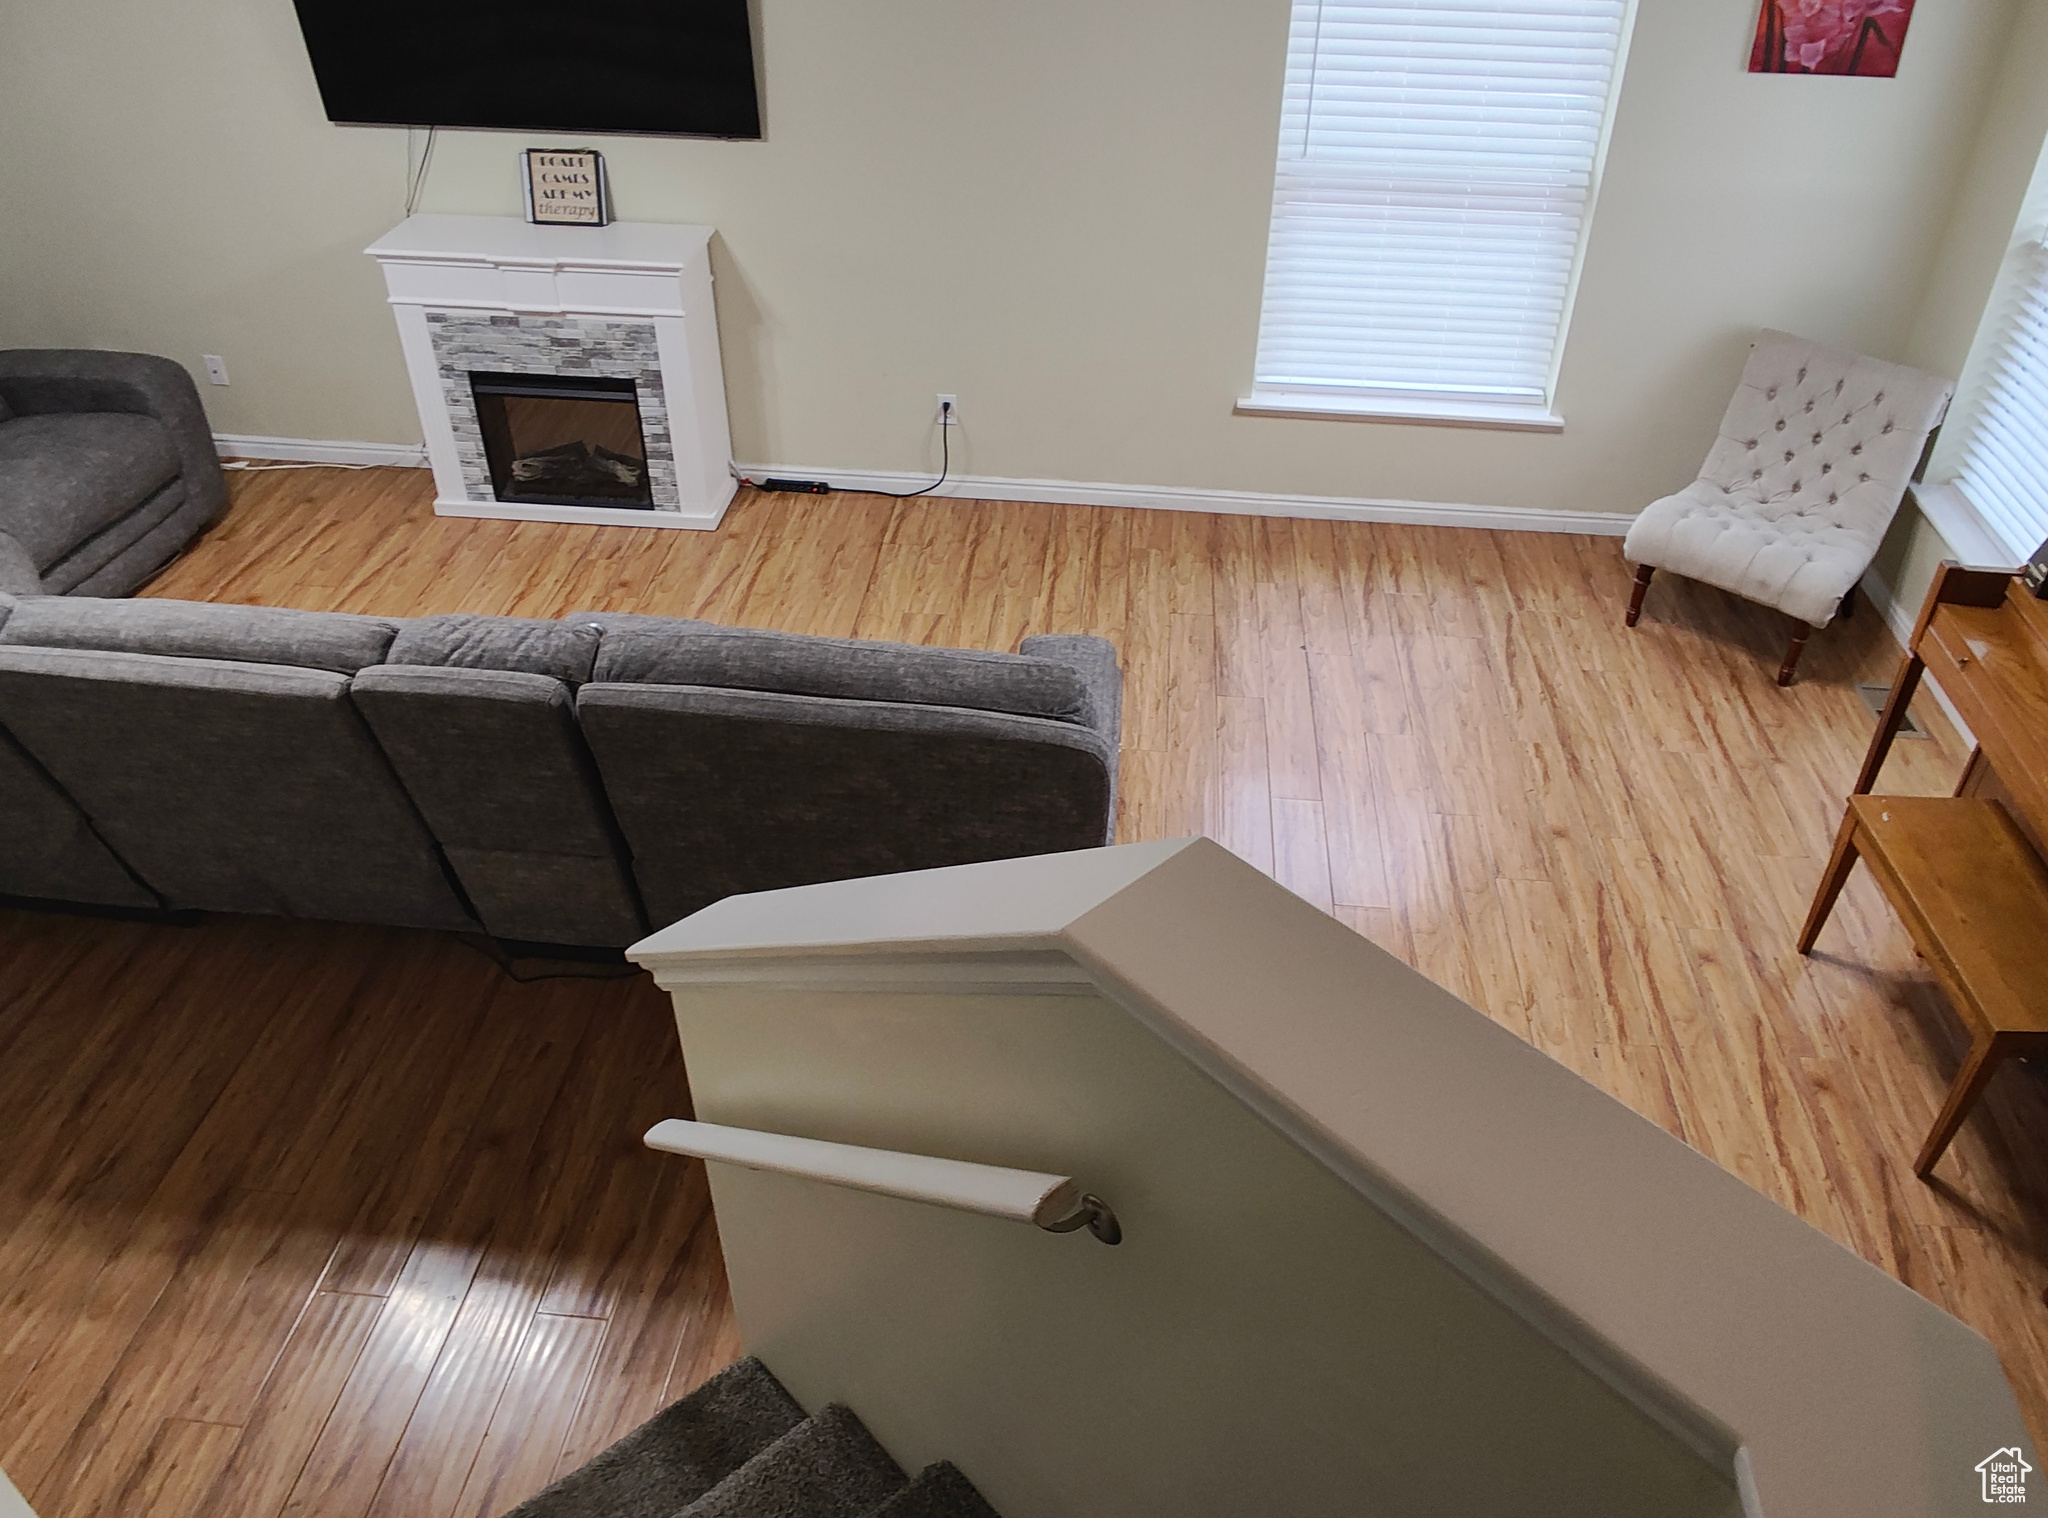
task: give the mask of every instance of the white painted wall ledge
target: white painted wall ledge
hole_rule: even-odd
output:
[[[2007,548],[1956,484],[1947,483],[1917,484],[1909,488],[1908,499],[1948,545],[1955,557],[1964,564],[1983,567],[2019,567],[2024,561]]]
[[[1543,404],[1511,404],[1477,401],[1455,401],[1435,398],[1254,392],[1239,399],[1234,408],[1238,415],[1319,420],[1337,420],[1546,433],[1555,434],[1564,431],[1564,418]]]

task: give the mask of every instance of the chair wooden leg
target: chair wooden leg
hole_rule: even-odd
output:
[[[1809,954],[1859,857],[1856,841],[1857,824],[1854,809],[1846,809],[1829,859],[1797,942],[1798,953]]]
[[[1914,1174],[1923,1179],[1929,1175],[1972,1108],[1983,1088],[2003,1060],[2005,1051],[1994,1034],[1983,1034],[1976,1038],[1954,1080],[1944,1106],[1914,1164]]]
[[[1625,625],[1631,627],[1637,625],[1646,593],[1655,571],[1654,566],[1644,564],[1637,567],[1630,601],[1625,619]]]
[[[1787,687],[1793,683],[1793,674],[1813,630],[1812,625],[1794,618],[1794,631],[1789,648],[1777,676],[1777,685]]]

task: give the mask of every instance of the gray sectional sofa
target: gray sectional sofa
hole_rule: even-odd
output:
[[[551,621],[455,615],[406,620],[202,603],[0,594],[0,896],[124,908],[259,913],[478,932],[520,942],[614,948],[731,893],[1104,844],[1113,831],[1121,678],[1110,644],[1081,635],[1026,638],[1019,655],[810,638],[659,617],[589,612]]]
[[[173,360],[137,353],[61,350],[0,350],[0,593],[126,596],[152,577],[225,509],[226,491],[207,419],[190,376]]]

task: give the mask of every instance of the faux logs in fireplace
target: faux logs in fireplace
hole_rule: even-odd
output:
[[[469,376],[494,493],[503,502],[653,510],[653,503],[635,384],[631,379],[473,372]]]

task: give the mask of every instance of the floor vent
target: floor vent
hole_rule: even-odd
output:
[[[1855,690],[1874,717],[1880,714],[1889,696],[1891,687],[1884,683],[1869,682],[1856,684]],[[1909,710],[1899,728],[1898,737],[1924,738],[1928,736],[1926,730],[1919,725]]]

